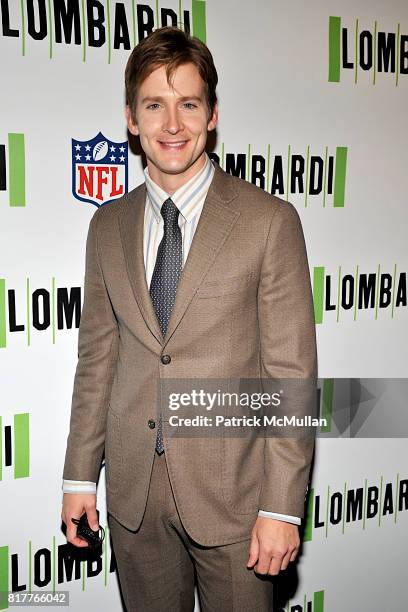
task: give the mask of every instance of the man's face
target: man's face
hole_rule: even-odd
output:
[[[151,178],[159,183],[170,179],[169,175],[179,175],[184,183],[204,165],[204,151],[207,138],[207,130],[213,130],[217,122],[217,107],[209,120],[203,81],[197,69],[191,62],[178,67],[173,76],[172,86],[168,84],[164,65],[158,68],[145,79],[138,90],[136,108],[136,122],[133,122],[129,107],[126,110],[129,132],[140,136],[141,145],[146,155]]]

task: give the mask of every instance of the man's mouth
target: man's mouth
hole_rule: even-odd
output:
[[[162,148],[169,150],[180,150],[186,145],[188,141],[186,140],[183,140],[179,141],[158,141]]]

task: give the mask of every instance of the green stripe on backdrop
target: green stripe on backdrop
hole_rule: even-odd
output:
[[[331,16],[329,18],[329,73],[328,78],[329,82],[340,82],[340,47],[341,17]]]
[[[328,517],[329,519],[329,508],[330,490],[330,486],[328,486],[327,489],[326,505],[325,522],[325,535],[326,539],[328,536],[328,532],[329,522]]]
[[[341,266],[339,266],[338,273],[337,294],[336,316],[336,321],[339,322],[340,316],[340,309],[341,289]]]
[[[82,0],[81,6],[82,26],[82,58],[83,62],[86,62],[87,44],[86,29],[86,25],[85,0]]]
[[[322,590],[323,591],[318,591],[314,593],[313,604],[313,612],[324,612],[324,591]]]
[[[48,0],[48,22],[49,42],[49,59],[53,59],[53,28],[51,6],[51,0]]]
[[[325,268],[322,266],[318,267],[314,267],[313,276],[313,297],[314,305],[315,323],[320,325],[323,321],[324,292],[324,280]]]
[[[24,134],[18,133],[8,133],[8,140],[9,162],[9,203],[11,207],[24,207],[26,203],[25,166],[25,143]]]
[[[29,588],[28,590],[30,594],[32,591],[32,562],[33,558],[32,551],[32,542],[30,539],[28,542],[28,571]]]
[[[359,24],[359,20],[357,17],[355,27],[355,75],[354,80],[355,84],[357,84],[358,78],[358,69],[359,55],[358,50],[359,52],[358,45],[358,36]]]
[[[323,191],[323,207],[327,206],[326,205],[327,184],[327,162],[328,152],[328,148],[326,145],[325,149],[324,166]]]
[[[310,153],[310,145],[307,146],[306,163],[306,176],[305,195],[305,207],[307,207],[307,202],[309,186],[309,173]]]
[[[395,289],[397,264],[394,264],[393,278],[392,281],[392,303],[391,318],[393,318],[394,314],[394,303],[395,305],[394,297]]]
[[[377,320],[378,316],[378,312],[379,292],[379,288],[381,276],[380,277],[381,264],[379,264],[378,267],[376,277],[376,288],[375,307],[375,320]]]
[[[183,30],[184,30],[183,9],[182,3],[183,4],[182,0],[179,0],[178,7],[178,27]]]
[[[362,528],[365,529],[366,516],[367,500],[367,479],[364,479],[364,493],[363,512],[363,519]]]
[[[291,193],[289,184],[290,182],[290,175],[291,153],[291,145],[288,145],[288,156],[287,169],[286,188],[286,196],[285,198],[287,202],[289,199],[290,193]]]
[[[303,541],[311,541],[313,533],[313,522],[314,500],[314,489],[312,488],[308,491],[307,504],[305,519],[305,526],[303,538]]]
[[[136,46],[138,42],[138,39],[136,35],[137,31],[137,17],[135,7],[135,0],[132,0],[132,18],[133,38],[133,46]]]
[[[53,588],[52,589],[53,593],[55,593],[56,577],[56,540],[55,536],[53,536],[52,541],[52,584]]]
[[[26,308],[27,324],[26,322],[27,330],[27,345],[30,346],[31,342],[31,319],[30,298],[30,281],[28,277],[26,280]]]
[[[342,534],[346,533],[345,532],[345,522],[346,508],[347,488],[347,482],[345,482],[344,485],[343,495],[342,514]]]
[[[334,188],[333,207],[344,207],[345,199],[346,170],[347,166],[347,147],[336,147],[335,170],[334,184]]]
[[[357,264],[356,268],[356,272],[355,275],[356,279],[355,284],[354,306],[354,320],[358,319],[357,318],[357,312],[358,292],[359,272],[359,267]]]
[[[29,454],[29,413],[22,413],[14,415],[14,478],[23,478],[29,476],[30,463]]]
[[[56,283],[55,282],[55,277],[52,277],[52,287],[51,291],[52,299],[52,343],[55,344],[56,338],[56,326],[55,307],[55,303],[56,299],[55,298],[56,294],[55,287]]]
[[[107,586],[108,576],[108,545],[109,537],[108,533],[109,529],[108,530],[108,525],[105,525],[105,537],[103,541],[102,548],[103,546],[103,557],[104,561],[103,562],[104,570],[103,574],[104,578],[104,585]]]
[[[375,19],[374,26],[373,47],[374,47],[373,52],[373,85],[377,84],[376,83],[377,63],[377,22]]]
[[[395,85],[398,86],[399,80],[399,75],[400,55],[400,23],[398,23],[397,26],[397,40],[396,42],[397,46],[397,50],[396,71],[396,81]]]
[[[321,426],[321,432],[326,433],[331,431],[332,419],[333,396],[334,384],[334,379],[328,378],[329,379],[324,379],[323,384],[321,406],[321,417],[327,419],[327,426]]]
[[[7,594],[9,587],[9,551],[8,546],[1,546],[0,549],[0,610],[8,609]]]
[[[0,348],[6,348],[6,282],[4,278],[0,278]]]
[[[192,13],[193,35],[199,38],[202,42],[206,43],[206,4],[205,0],[192,0]]]
[[[397,473],[396,490],[395,504],[394,523],[398,522],[397,521],[398,506],[399,498],[398,492],[399,484],[399,473]]]
[[[26,50],[25,43],[25,13],[24,4],[23,0],[20,0],[21,20],[21,30],[22,50],[22,56],[25,56],[25,48]]]
[[[110,1],[106,0],[106,7],[107,21],[108,41],[108,64],[112,63],[111,62],[111,53],[112,49],[111,40],[111,30],[110,9]]]
[[[268,144],[267,155],[267,172],[266,187],[266,191],[269,192],[270,188],[270,172],[271,150],[271,146],[272,145]]]

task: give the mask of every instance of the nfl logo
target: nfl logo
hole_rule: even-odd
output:
[[[86,141],[79,141],[72,138],[72,191],[75,198],[83,202],[89,202],[99,207],[123,196],[128,190],[128,145],[127,141],[118,143],[109,140],[100,132],[93,139]]]

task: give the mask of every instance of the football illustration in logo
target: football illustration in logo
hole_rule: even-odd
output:
[[[93,159],[96,161],[100,161],[104,159],[108,153],[109,151],[109,146],[106,140],[102,140],[97,143],[93,148]]]

